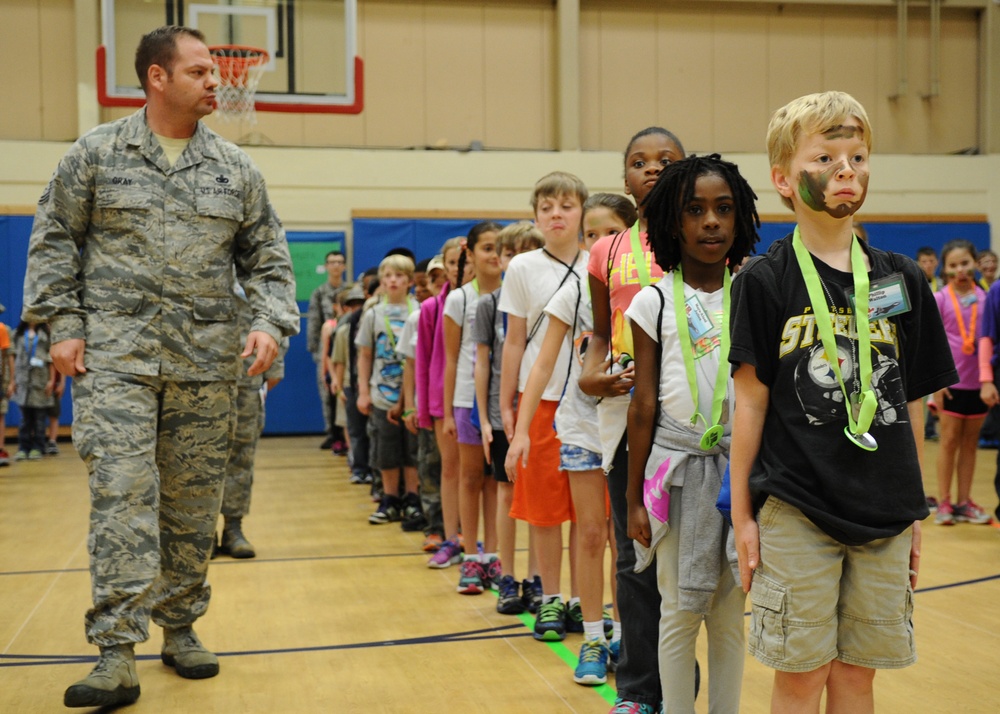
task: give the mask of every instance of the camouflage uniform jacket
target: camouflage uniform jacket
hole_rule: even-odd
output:
[[[247,155],[200,123],[185,150],[172,167],[147,125],[144,108],[131,116],[98,127],[77,141],[61,161],[39,203],[29,246],[23,319],[50,324],[53,343],[74,338],[86,340],[85,364],[89,368],[182,381],[235,379],[241,346],[233,288],[236,278],[244,284],[254,315],[252,329],[268,333],[277,341],[298,331],[299,315],[295,299],[294,276],[283,229],[269,201],[262,176]]]
[[[328,280],[314,290],[310,298],[307,315],[307,348],[317,362],[321,359],[321,332],[322,326],[326,321],[335,317],[335,307],[338,294],[345,289],[344,283],[338,287],[333,287]]]

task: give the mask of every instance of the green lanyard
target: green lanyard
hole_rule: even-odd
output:
[[[648,264],[645,259],[645,255],[641,245],[639,233],[639,223],[638,221],[631,227],[630,234],[631,247],[633,258],[635,262],[638,276],[641,287],[647,287],[652,283]]]
[[[861,391],[849,394],[841,373],[837,347],[830,314],[819,276],[811,255],[802,243],[798,225],[793,234],[792,244],[809,296],[817,327],[824,349],[826,358],[833,371],[847,404],[848,427],[843,430],[850,441],[864,450],[873,451],[877,449],[877,442],[868,432],[874,417],[878,399],[871,387],[872,375],[869,311],[869,297],[870,285],[859,240],[852,237],[851,260],[855,299],[854,309],[855,325],[858,341],[858,356]]]
[[[700,420],[708,426],[701,439],[700,445],[703,450],[709,450],[718,444],[724,433],[724,427],[720,424],[723,406],[727,392],[729,375],[728,362],[730,347],[729,325],[731,276],[727,268],[723,277],[723,307],[719,363],[713,394],[710,425],[699,411],[699,391],[693,356],[693,346],[684,295],[684,285],[681,267],[677,266],[673,272],[673,293],[675,317],[686,374],[695,409],[690,421],[692,427]]]

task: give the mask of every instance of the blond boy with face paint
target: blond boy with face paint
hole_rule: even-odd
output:
[[[828,92],[798,98],[773,114],[767,137],[772,183],[796,216],[796,230],[742,269],[732,287],[730,360],[733,364],[736,395],[731,457],[732,513],[743,589],[751,594],[750,653],[775,670],[771,712],[818,712],[824,688],[829,713],[872,713],[874,669],[906,667],[915,661],[912,625],[912,593],[919,565],[920,521],[927,516],[920,461],[923,440],[922,397],[957,380],[940,319],[924,275],[911,259],[872,248],[854,236],[853,219],[869,191],[871,128],[863,106],[844,92]]]

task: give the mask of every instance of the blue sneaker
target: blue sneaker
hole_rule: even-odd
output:
[[[574,673],[574,681],[579,684],[586,685],[598,685],[606,683],[608,666],[609,650],[606,644],[600,640],[587,640],[581,645],[578,664]]]
[[[566,635],[565,624],[566,609],[560,598],[555,598],[541,605],[535,623],[533,635],[535,639],[545,641],[562,641]]]
[[[610,710],[609,714],[657,714],[657,708],[653,705],[636,702],[617,698],[614,707]]]
[[[527,611],[533,614],[537,613],[543,597],[541,580],[539,576],[535,575],[531,581],[527,579],[521,582],[522,592],[522,601]]]
[[[519,594],[519,583],[509,574],[503,576],[498,583],[499,596],[496,608],[498,613],[502,614],[515,615],[525,612],[525,606]]]

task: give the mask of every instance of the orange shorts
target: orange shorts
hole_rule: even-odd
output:
[[[560,470],[560,442],[556,435],[553,423],[558,402],[542,400],[539,405],[529,428],[530,448],[528,462],[526,468],[519,461],[510,514],[512,518],[525,521],[531,525],[543,527],[557,526],[567,521],[576,521],[567,472]]]

